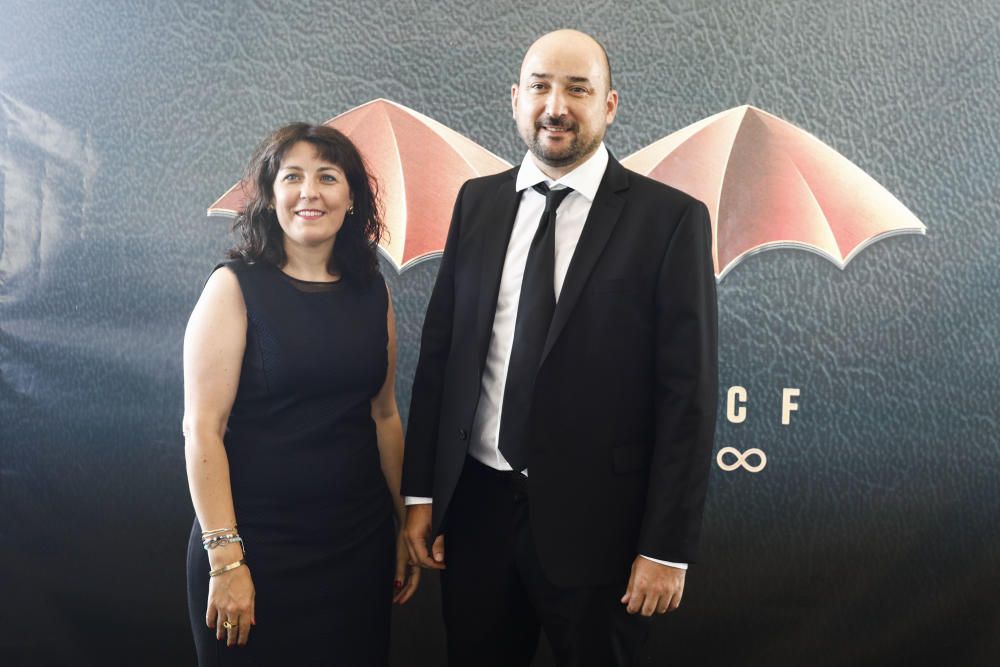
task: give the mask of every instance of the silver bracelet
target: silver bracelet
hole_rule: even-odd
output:
[[[246,559],[241,559],[241,560],[234,562],[210,571],[209,573],[209,577],[214,577],[229,571],[233,570],[246,564]]]
[[[214,529],[206,531],[203,531],[201,535],[203,540],[208,538],[214,536],[227,533],[236,533],[237,528],[235,525],[231,528]]]
[[[222,545],[233,543],[240,543],[241,547],[243,547],[243,539],[238,535],[225,535],[203,541],[203,548],[207,551]]]

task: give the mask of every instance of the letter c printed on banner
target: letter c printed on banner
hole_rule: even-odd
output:
[[[717,455],[717,466],[728,473],[741,467],[752,473],[758,473],[766,467],[767,463],[767,458],[764,452],[757,448],[752,448],[745,451],[747,452],[741,452],[733,447],[728,446],[720,449]],[[730,454],[736,459],[731,463],[725,463],[726,454]],[[756,456],[758,461],[756,464],[751,464],[748,459],[753,456]]]

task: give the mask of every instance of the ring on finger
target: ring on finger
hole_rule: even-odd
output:
[[[238,628],[239,624],[238,621],[234,622],[229,620],[225,620],[222,625],[225,629],[229,630],[233,629]]]

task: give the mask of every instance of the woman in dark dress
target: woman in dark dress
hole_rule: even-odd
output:
[[[256,190],[235,224],[241,242],[209,278],[189,322],[184,341],[185,433],[188,478],[196,516],[189,543],[187,564],[189,610],[200,665],[336,665],[340,667],[384,666],[387,662],[390,604],[408,601],[420,577],[395,529],[393,515],[404,512],[399,493],[403,440],[394,394],[395,334],[391,304],[374,252],[382,231],[375,184],[353,144],[341,133],[329,127],[295,124],[279,129],[256,150],[245,179]]]

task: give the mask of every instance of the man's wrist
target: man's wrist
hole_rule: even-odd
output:
[[[663,560],[640,554],[641,557],[654,562],[671,567],[683,570],[688,570],[688,564]]]

